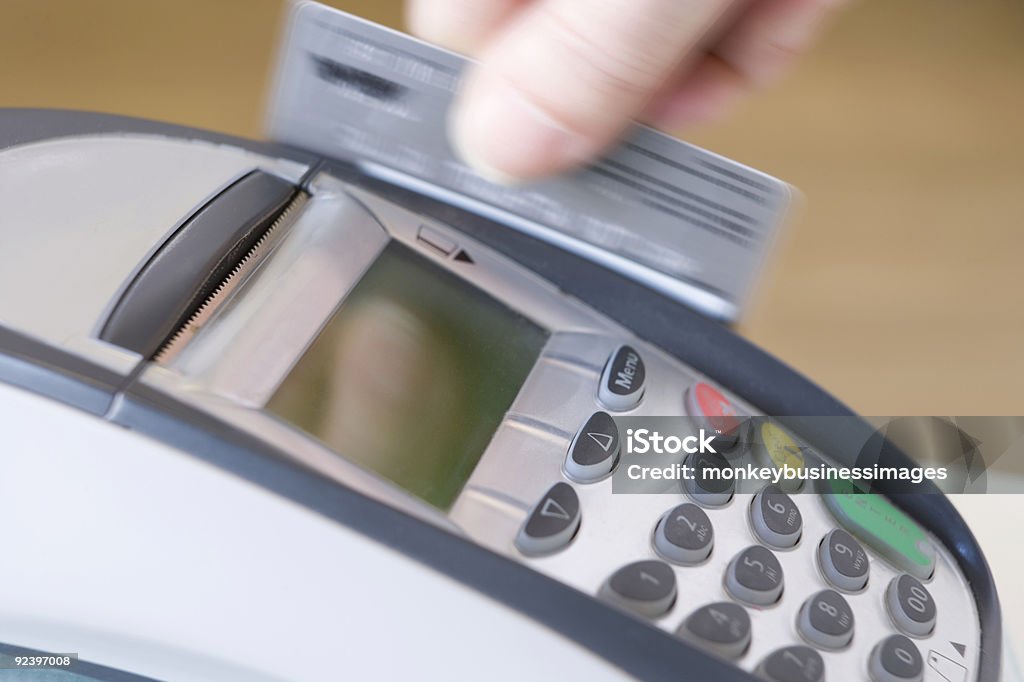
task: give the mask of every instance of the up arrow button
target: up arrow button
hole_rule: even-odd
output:
[[[646,374],[643,359],[635,349],[628,345],[621,345],[609,357],[602,374],[598,397],[605,406],[614,411],[626,411],[635,407],[640,401],[644,392]]]
[[[607,412],[595,412],[580,429],[570,445],[565,462],[565,471],[573,479],[582,483],[590,483],[602,479],[614,469],[620,449],[617,425]]]

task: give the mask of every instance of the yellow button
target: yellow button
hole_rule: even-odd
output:
[[[760,428],[761,441],[764,445],[766,453],[774,466],[780,469],[788,468],[798,471],[803,469],[805,465],[805,460],[801,449],[789,434],[780,427],[769,421],[764,421]],[[795,477],[791,479],[784,479],[780,481],[781,487],[789,493],[799,489],[802,484],[802,479]]]

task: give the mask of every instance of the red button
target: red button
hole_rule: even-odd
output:
[[[690,389],[687,396],[688,410],[692,416],[704,417],[710,426],[718,433],[724,435],[734,433],[740,424],[736,409],[728,399],[719,391],[707,383],[699,382]]]

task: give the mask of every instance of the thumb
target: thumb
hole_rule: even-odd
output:
[[[453,141],[464,159],[484,175],[496,181],[513,182],[551,174],[593,159],[620,135],[728,7],[730,0],[539,0],[519,13],[480,55],[480,61],[466,76],[451,119]]]

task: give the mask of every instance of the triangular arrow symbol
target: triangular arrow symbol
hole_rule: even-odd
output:
[[[547,498],[545,501],[540,513],[543,516],[563,519],[569,521],[570,517],[566,510],[552,498]]]
[[[950,643],[957,652],[963,657],[965,654],[966,647],[964,644],[950,641]]]
[[[612,435],[588,432],[586,435],[590,437],[594,441],[606,452],[608,452],[614,439]]]
[[[459,262],[463,262],[471,264],[475,262],[469,254],[465,250],[461,250],[454,256],[454,260]]]

